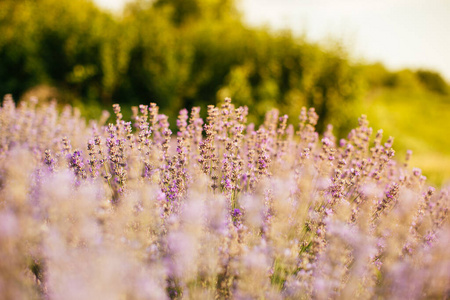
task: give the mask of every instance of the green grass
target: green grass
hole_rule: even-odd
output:
[[[391,136],[395,137],[394,148],[397,152],[396,157],[402,161],[408,148],[413,151],[413,155],[410,166],[420,168],[433,184],[440,185],[450,182],[450,97],[420,90],[392,89],[379,89],[364,100],[362,107],[363,113],[367,115],[374,130],[383,129],[385,137]]]

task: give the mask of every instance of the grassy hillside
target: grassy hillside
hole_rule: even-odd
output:
[[[440,185],[450,180],[450,141],[449,137],[450,121],[450,96],[442,95],[419,89],[391,88],[380,88],[367,96],[362,105],[362,110],[368,117],[374,130],[383,129],[385,137],[390,136],[395,137],[394,147],[397,151],[396,155],[398,159],[403,160],[407,149],[413,150],[413,154],[410,165],[421,168],[424,174],[435,184]]]

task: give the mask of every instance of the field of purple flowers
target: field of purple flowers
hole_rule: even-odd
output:
[[[350,132],[347,139],[335,140],[331,125],[321,138],[315,129],[318,117],[313,109],[302,109],[299,119],[292,124],[275,110],[268,112],[264,123],[258,128],[246,121],[247,111],[245,107],[236,108],[228,98],[220,107],[208,106],[206,121],[200,117],[200,109],[181,110],[177,122],[177,133],[172,133],[166,116],[159,114],[156,104],[134,106],[131,123],[123,120],[119,105],[114,106],[116,122],[106,125],[107,112],[87,125],[77,110],[67,105],[60,113],[55,102],[40,103],[35,99],[15,105],[11,96],[6,96],[0,109],[0,291],[2,299],[331,299],[447,299],[450,295],[450,255],[449,188],[433,189],[419,170],[408,166],[408,160],[400,162],[393,160],[392,138],[384,139],[381,129],[374,134],[364,115],[359,120],[359,126]]]

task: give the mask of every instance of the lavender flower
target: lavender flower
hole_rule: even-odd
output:
[[[248,107],[236,107],[228,97],[219,107],[209,105],[204,123],[199,108],[181,110],[177,120],[178,133],[172,134],[167,116],[161,115],[155,102],[132,108],[132,123],[124,120],[119,104],[113,107],[116,120],[105,126],[105,116],[86,124],[77,110],[68,105],[59,113],[56,103],[22,103],[16,106],[11,96],[6,96],[0,111],[0,266],[0,285],[4,298],[18,299],[51,298],[80,299],[127,298],[140,299],[220,298],[229,299],[397,298],[444,298],[448,295],[450,226],[448,215],[450,198],[448,187],[438,189],[429,186],[420,169],[409,167],[411,152],[406,153],[405,164],[395,163],[392,137],[382,144],[383,131],[374,134],[365,115],[359,119],[358,127],[338,143],[330,125],[320,138],[315,128],[318,116],[314,109],[302,108],[298,124],[289,124],[287,116],[281,116],[278,110],[269,111],[262,125],[247,124]]]

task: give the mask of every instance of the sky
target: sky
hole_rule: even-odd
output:
[[[266,25],[274,29],[290,29],[297,34],[305,35],[307,39],[316,42],[321,42],[332,38],[342,41],[354,58],[370,62],[380,61],[393,70],[405,68],[419,69],[419,68],[435,70],[439,72],[450,82],[450,0],[276,0],[239,0],[239,4],[245,20],[250,25]],[[102,7],[119,11],[128,0],[93,0]]]

